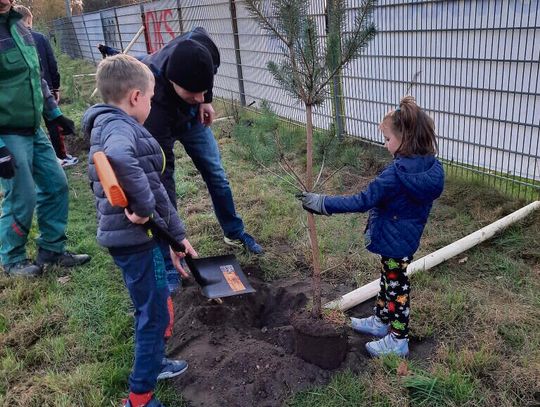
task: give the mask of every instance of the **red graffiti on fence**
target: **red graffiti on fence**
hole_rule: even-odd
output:
[[[148,53],[152,53],[158,50],[162,47],[177,35],[170,25],[174,20],[173,9],[165,9],[167,10],[145,11],[144,16],[145,36]],[[164,33],[166,38],[164,40]]]

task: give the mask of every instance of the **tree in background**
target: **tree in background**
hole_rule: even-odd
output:
[[[66,15],[65,0],[16,0],[14,3],[24,5],[30,9],[34,17],[34,25],[43,26],[55,19],[67,16]]]
[[[90,12],[100,10],[107,8],[128,5],[138,3],[140,3],[140,0],[83,0],[83,12]]]
[[[326,41],[321,41],[321,36],[314,17],[308,15],[310,0],[272,0],[268,1],[254,0],[245,0],[246,8],[262,27],[283,44],[282,60],[278,63],[271,61],[267,66],[276,81],[295,99],[301,101],[305,108],[306,116],[306,174],[303,183],[295,173],[303,190],[313,191],[313,109],[323,103],[329,95],[328,87],[332,80],[348,62],[360,56],[370,40],[376,35],[376,29],[371,19],[376,0],[362,0],[359,6],[352,10],[355,14],[354,20],[347,26],[347,16],[346,0],[327,0],[327,34]],[[313,276],[312,280],[313,300],[313,316],[318,318],[322,317],[321,292],[321,272],[318,240],[315,220],[313,213],[307,213],[308,227],[312,256]]]
[[[66,16],[66,4],[65,0],[16,0],[15,3],[23,5],[29,8],[34,16],[35,20],[44,24],[48,23],[52,20]],[[72,10],[73,16],[85,12],[90,12],[107,8],[139,3],[141,1],[135,0],[71,0],[72,6]]]

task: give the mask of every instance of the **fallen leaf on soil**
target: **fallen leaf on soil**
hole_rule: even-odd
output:
[[[400,376],[405,376],[409,375],[408,365],[406,361],[403,361],[398,365],[397,370],[397,375]]]
[[[468,257],[466,256],[464,257],[459,260],[458,261],[459,264],[462,264],[468,261]]]
[[[71,278],[70,276],[63,276],[61,277],[60,277],[56,280],[61,284],[65,284],[69,282]]]

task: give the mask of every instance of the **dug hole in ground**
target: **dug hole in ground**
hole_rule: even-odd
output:
[[[354,372],[361,372],[368,361],[364,346],[371,338],[355,334],[349,327],[345,330],[349,344],[346,349],[345,359],[336,370],[326,370],[308,362],[295,355],[295,336],[291,321],[291,315],[304,309],[311,294],[311,279],[292,277],[267,283],[262,280],[260,269],[253,267],[244,267],[244,271],[257,293],[224,298],[222,304],[211,302],[200,294],[198,285],[192,283],[173,294],[175,313],[174,334],[167,344],[168,357],[185,359],[191,364],[187,373],[172,380],[172,386],[182,394],[190,406],[218,406],[259,407],[281,406],[286,399],[293,394],[310,387],[328,383],[335,371],[348,369]],[[341,284],[335,287],[323,282],[323,299],[332,299],[351,290],[353,285]],[[411,349],[414,358],[422,359],[429,353],[433,345],[429,342],[419,343],[412,338]],[[351,309],[350,315],[370,315],[372,311],[372,300]],[[321,347],[318,352],[333,355],[337,350],[329,347]]]

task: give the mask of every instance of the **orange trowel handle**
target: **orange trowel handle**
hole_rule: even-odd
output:
[[[101,151],[94,153],[93,158],[98,177],[106,195],[107,199],[111,205],[125,208],[128,207],[128,200],[117,179],[113,169],[109,162],[107,156],[102,152]],[[155,222],[151,217],[144,225],[144,226],[152,231],[153,235],[168,243],[176,252],[185,252],[185,247],[182,243],[177,241],[170,233]]]
[[[125,208],[129,205],[126,197],[107,158],[103,152],[99,151],[93,154],[93,159],[97,174],[109,202],[113,206],[117,206]]]

